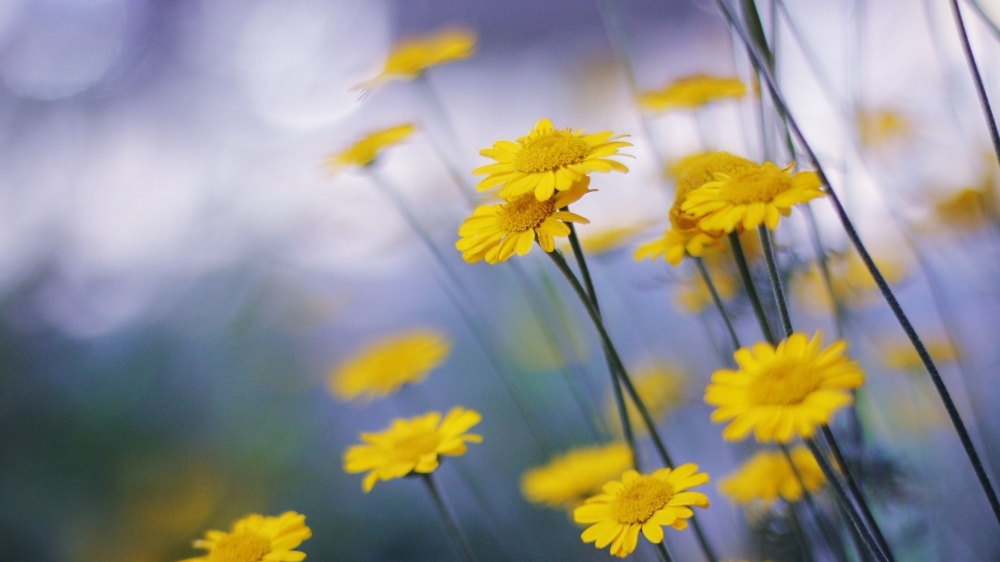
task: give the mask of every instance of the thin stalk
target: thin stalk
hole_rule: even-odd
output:
[[[979,0],[967,0],[977,14],[993,35],[995,39],[1000,39],[1000,26],[995,22],[992,19],[982,6]]]
[[[803,527],[802,522],[797,512],[795,504],[791,503],[788,506],[794,535],[804,558],[806,562],[815,562],[815,558]]]
[[[885,279],[872,259],[822,167],[816,154],[806,139],[778,89],[772,75],[763,68],[760,55],[755,52],[744,31],[735,24],[735,17],[721,0],[713,0],[723,15],[735,30],[748,50],[756,67],[760,69],[777,109],[785,118],[796,140],[803,148],[821,181],[847,236],[862,258],[868,270],[873,277],[883,297],[920,357],[942,401],[998,523],[1000,523],[1000,499],[992,485],[968,431],[933,360]]]
[[[819,229],[818,222],[810,204],[806,203],[803,207],[809,226],[809,235],[815,251],[823,283],[832,304],[836,335],[836,339],[844,339],[844,327],[843,310],[834,292],[831,272],[829,266],[829,258],[824,247]]]
[[[768,270],[771,285],[785,338],[789,338],[793,334],[793,330],[788,309],[787,303],[782,286],[774,252],[771,235],[766,225],[761,224],[758,228],[758,234],[760,239]]]
[[[693,257],[695,263],[700,273],[702,279],[708,289],[716,307],[722,317],[735,349],[740,349],[742,346],[729,316],[724,307],[724,304],[711,277],[710,273],[704,263],[704,260],[700,257]]]
[[[447,151],[438,149],[449,174],[470,206],[475,206],[477,198],[475,189],[460,171],[460,167],[454,159],[460,154],[458,138],[453,125],[438,96],[430,84],[425,73],[421,73],[412,83],[422,103],[424,110],[432,119],[436,121],[448,147]]]
[[[672,562],[672,559],[667,549],[663,540],[660,542],[655,544],[657,551],[664,562]]]
[[[1000,133],[985,88],[971,45],[964,23],[958,0],[950,0],[955,21],[967,63],[975,85],[976,92],[982,108],[998,163],[1000,163]]]
[[[431,473],[421,474],[421,477],[428,489],[440,514],[454,545],[463,559],[467,562],[475,562],[476,560],[471,547],[466,538],[458,526],[455,518],[446,503]]]
[[[570,229],[569,237],[569,241],[579,269],[581,278],[583,282],[588,295],[596,311],[600,314],[600,309],[595,290],[586,260],[573,223],[566,223]],[[569,211],[568,206],[563,209]]]
[[[825,518],[816,503],[812,494],[807,488],[799,470],[785,444],[778,444],[784,456],[791,467],[794,475],[802,490],[802,499],[807,509],[815,521],[820,533],[825,541],[832,551],[837,551],[843,554],[843,547],[835,531],[828,526]],[[863,558],[866,551],[860,541],[860,537],[855,534],[858,540],[858,550]]]
[[[777,342],[769,324],[761,301],[756,289],[738,234],[735,230],[729,234],[730,245],[746,292],[750,300],[764,336],[767,341],[774,346]]]

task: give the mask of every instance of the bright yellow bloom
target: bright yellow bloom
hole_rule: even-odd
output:
[[[295,512],[289,511],[277,517],[266,517],[259,514],[253,514],[234,523],[230,533],[215,530],[207,532],[204,539],[194,541],[194,547],[209,550],[205,556],[188,559],[182,562],[297,562],[306,558],[306,554],[300,551],[293,550],[312,535],[310,528],[305,525],[305,516]]]
[[[441,365],[449,354],[451,343],[445,335],[435,330],[417,329],[384,338],[369,345],[331,372],[329,383],[332,394],[344,400],[351,400],[361,397],[371,399],[387,396],[394,393],[405,384],[421,383],[433,369]]]
[[[662,238],[640,245],[634,253],[634,259],[638,261],[646,259],[654,260],[662,258],[673,266],[678,266],[686,255],[701,257],[709,247],[718,251],[724,248],[718,238],[697,228],[682,229],[674,225],[669,229],[665,230]],[[671,218],[673,223],[673,212]]]
[[[404,124],[370,133],[347,149],[331,156],[326,160],[326,165],[334,171],[351,166],[365,167],[374,163],[381,151],[385,148],[402,142],[414,132],[415,128],[413,124]]]
[[[740,227],[749,231],[764,223],[772,230],[776,228],[781,216],[788,216],[793,206],[824,195],[818,175],[813,172],[789,173],[793,165],[781,169],[769,161],[762,165],[737,170],[732,173],[715,173],[714,179],[688,194],[681,208],[698,219],[698,227],[706,231],[718,231],[731,232]]]
[[[466,453],[466,442],[477,443],[483,441],[480,435],[464,433],[470,428],[480,422],[481,416],[478,412],[454,406],[442,420],[442,414],[435,411],[409,419],[395,419],[388,429],[378,433],[362,433],[360,439],[366,443],[349,447],[344,456],[344,470],[349,473],[368,472],[363,481],[363,490],[368,493],[379,480],[385,481],[417,473],[424,474],[433,472],[439,465],[438,455],[459,456]]]
[[[360,86],[363,88],[371,88],[383,82],[394,80],[412,80],[418,77],[428,68],[470,58],[475,54],[477,38],[474,32],[461,29],[446,29],[430,35],[408,39],[397,44],[390,53],[385,63],[383,71],[374,79]]]
[[[658,420],[687,400],[685,395],[687,376],[672,364],[661,362],[643,367],[634,373],[633,380],[636,390],[653,419]],[[631,402],[627,402],[630,422],[634,430],[638,432],[647,429],[638,411]],[[607,418],[620,430],[620,417],[613,398],[609,398],[606,413]]]
[[[505,140],[497,141],[492,148],[480,150],[480,155],[493,159],[496,163],[483,166],[472,171],[475,175],[488,175],[476,186],[479,191],[501,186],[500,195],[508,201],[531,191],[540,202],[551,198],[554,192],[567,190],[592,172],[629,171],[624,165],[607,157],[618,155],[618,149],[632,145],[609,132],[602,132],[584,135],[582,130],[556,129],[548,118],[538,121],[528,136],[518,138],[516,142]]]
[[[554,458],[545,465],[533,468],[524,473],[521,480],[521,491],[525,498],[530,502],[556,508],[571,509],[577,507],[588,497],[596,494],[605,483],[619,476],[632,466],[632,453],[628,445],[623,442],[610,444],[576,448]]]
[[[716,370],[705,394],[705,403],[719,407],[711,414],[711,420],[717,423],[732,420],[723,431],[723,438],[730,441],[741,440],[753,431],[758,442],[788,443],[796,437],[809,438],[815,434],[817,426],[828,424],[834,412],[854,402],[850,391],[862,385],[865,377],[860,367],[845,355],[847,344],[841,340],[822,350],[822,334],[818,332],[811,340],[801,333],[796,333],[775,347],[763,342],[755,344],[752,349],[742,348],[735,352],[734,357],[740,370]]]
[[[855,307],[862,307],[877,299],[878,287],[859,254],[852,252],[845,254],[835,254],[828,257],[827,262],[833,294],[839,304]],[[832,310],[830,295],[818,263],[812,263],[810,267],[795,274],[791,282],[791,291],[796,298],[814,311],[825,312]],[[906,264],[899,259],[885,255],[873,258],[882,275],[890,285],[898,284],[906,277],[907,271]]]
[[[575,202],[588,193],[589,178],[585,177],[568,190],[561,191],[552,198],[540,201],[531,194],[524,194],[502,204],[479,206],[459,229],[460,238],[454,247],[463,253],[463,259],[469,263],[474,263],[485,259],[490,265],[505,261],[515,254],[523,256],[530,251],[536,240],[546,253],[555,250],[555,237],[567,237],[570,231],[566,223],[575,222],[583,224],[590,223],[586,218],[562,209]]]
[[[898,370],[918,370],[922,371],[925,367],[911,342],[907,340],[880,345],[883,351],[882,362],[886,367]],[[925,339],[923,342],[932,359],[936,362],[954,361],[959,358],[959,354],[948,340],[942,339]]]
[[[719,485],[719,490],[737,504],[742,505],[758,501],[767,507],[781,497],[790,502],[798,502],[803,496],[803,490],[796,475],[796,469],[808,492],[814,493],[821,489],[826,483],[825,475],[810,450],[801,445],[793,448],[790,452],[795,469],[783,453],[776,451],[760,451],[743,464],[736,472],[723,478]]]
[[[702,74],[697,74],[678,79],[661,90],[645,92],[641,94],[639,102],[643,108],[655,111],[662,111],[674,109],[696,109],[712,102],[727,99],[737,99],[743,97],[746,93],[746,85],[737,77],[715,77]]]
[[[709,482],[709,474],[698,472],[698,465],[687,463],[674,469],[664,468],[647,475],[631,470],[626,471],[619,481],[610,481],[603,486],[601,494],[590,498],[581,506],[574,510],[574,521],[578,523],[591,524],[580,536],[585,543],[593,542],[598,549],[611,545],[610,553],[623,558],[636,549],[639,531],[651,542],[657,544],[663,540],[663,526],[670,526],[681,531],[688,526],[687,519],[693,516],[691,506],[707,509],[709,502],[704,493],[685,491],[690,488]]]

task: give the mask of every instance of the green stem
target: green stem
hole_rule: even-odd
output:
[[[778,444],[784,456],[791,467],[794,475],[802,490],[802,500],[815,522],[824,540],[832,551],[837,551],[843,555],[843,546],[837,536],[836,532],[828,525],[826,520],[816,503],[812,494],[807,488],[799,470],[785,444]],[[860,541],[860,537],[855,534],[858,540],[858,549],[862,556],[867,552]]]
[[[815,559],[801,521],[794,503],[789,503],[788,507],[793,528],[793,532],[805,562],[815,562]]]
[[[724,304],[720,296],[702,257],[693,257],[702,279],[708,289],[716,307],[722,317],[733,344],[735,350],[739,350],[742,346],[729,316],[725,309]]]
[[[453,125],[438,96],[430,84],[425,73],[421,73],[412,82],[422,102],[424,111],[437,123],[447,146],[447,150],[436,147],[448,173],[459,188],[463,197],[470,207],[474,207],[477,201],[477,192],[460,170],[460,166],[455,162],[455,158],[460,154],[458,138]],[[432,134],[431,137],[432,144],[434,144],[434,139]]]
[[[791,337],[793,331],[789,313],[787,303],[782,286],[774,252],[771,235],[766,225],[761,224],[758,228],[758,234],[760,239],[768,270],[771,285],[778,311],[785,338]]]
[[[422,479],[426,485],[431,495],[452,540],[459,553],[466,562],[475,562],[476,560],[471,547],[461,530],[445,501],[431,473],[421,474]]]
[[[746,292],[750,300],[761,329],[766,340],[773,345],[778,344],[768,322],[763,306],[753,280],[738,234],[735,230],[729,234],[730,245]]]
[[[960,8],[957,0],[950,0],[955,21],[965,56],[986,121],[989,133],[998,163],[1000,163],[1000,134],[990,103],[970,42],[964,23]]]
[[[672,559],[665,545],[665,541],[661,540],[660,542],[655,544],[657,551],[664,562],[672,562]]]

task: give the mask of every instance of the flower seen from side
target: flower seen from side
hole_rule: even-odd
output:
[[[332,155],[327,159],[326,164],[332,171],[338,171],[343,168],[354,166],[363,168],[373,164],[383,149],[402,142],[408,138],[415,130],[415,126],[411,124],[403,124],[370,133],[345,150]]]
[[[632,466],[632,454],[628,445],[623,443],[606,444],[575,448],[554,458],[544,465],[530,469],[523,474],[521,481],[521,490],[523,495],[529,502],[562,509],[571,509],[577,507],[587,498],[597,493],[605,483],[618,477]]]
[[[709,474],[698,472],[698,465],[688,463],[672,469],[664,468],[647,475],[631,470],[624,472],[621,479],[608,482],[602,488],[602,493],[590,498],[573,512],[574,522],[589,524],[580,537],[586,543],[594,543],[597,548],[602,549],[610,545],[610,553],[619,557],[625,557],[636,549],[640,532],[652,543],[659,544],[664,538],[663,527],[669,526],[680,531],[688,527],[687,519],[693,516],[692,507],[707,508],[709,504],[708,498],[702,493],[687,490],[709,482]]]
[[[304,541],[312,536],[311,530],[305,523],[306,516],[290,511],[276,517],[253,514],[234,523],[230,532],[214,530],[206,532],[204,539],[194,541],[194,547],[208,550],[207,554],[201,557],[187,559],[184,562],[297,562],[306,558],[306,554],[295,549]]]
[[[465,433],[469,429],[480,422],[481,417],[478,412],[455,406],[442,418],[441,412],[432,412],[412,418],[394,420],[389,428],[377,433],[362,433],[360,437],[362,444],[352,446],[344,453],[344,470],[349,473],[367,472],[362,485],[364,492],[369,492],[378,480],[385,481],[406,476],[413,473],[424,474],[433,472],[439,465],[439,456],[461,456],[467,451],[467,443],[478,443],[482,441],[481,435]]]
[[[822,348],[822,334],[818,332],[810,339],[802,333],[796,333],[775,347],[761,341],[750,348],[741,348],[733,354],[740,370],[716,370],[705,392],[705,402],[718,408],[710,415],[713,422],[729,422],[721,435],[728,441],[742,440],[753,431],[758,442],[788,443],[797,437],[812,438],[818,426],[828,424],[834,412],[854,402],[850,391],[863,384],[865,378],[860,366],[846,356],[846,342],[838,341],[826,348]]]
[[[610,132],[583,134],[582,130],[556,129],[548,118],[536,122],[535,128],[525,137],[518,138],[516,142],[505,140],[498,141],[490,148],[481,150],[480,154],[496,162],[474,169],[472,174],[488,176],[476,185],[479,191],[500,187],[500,195],[509,201],[525,193],[533,193],[539,201],[549,200],[554,192],[568,190],[592,172],[628,172],[628,168],[609,157],[617,155],[620,148],[631,146],[628,142],[621,141]]]
[[[550,199],[540,201],[532,194],[524,194],[500,204],[479,206],[463,223],[458,232],[460,237],[455,246],[462,254],[465,262],[472,263],[484,260],[490,264],[506,261],[515,254],[523,256],[528,253],[536,241],[547,253],[555,250],[555,237],[567,237],[571,231],[566,223],[574,222],[584,224],[590,223],[586,218],[562,209],[577,201],[589,192],[589,178],[585,177],[569,189],[558,193]]]
[[[449,354],[451,343],[445,335],[435,330],[427,329],[416,329],[386,337],[370,344],[331,372],[329,382],[331,393],[343,400],[352,400],[360,398],[371,399],[388,396],[399,390],[403,385],[419,383],[426,379],[431,371],[442,364]]]
[[[794,468],[783,453],[778,451],[760,451],[744,463],[738,470],[722,479],[719,485],[720,492],[739,505],[758,503],[768,507],[780,497],[789,502],[797,502],[803,498],[803,489],[796,474],[800,475],[806,490],[812,494],[818,491],[826,484],[826,478],[813,454],[806,447],[799,445],[790,450],[790,455],[794,464]]]
[[[363,89],[371,88],[388,81],[397,80],[412,80],[417,78],[428,68],[467,59],[476,53],[477,37],[473,31],[462,29],[447,29],[428,35],[404,40],[395,45],[388,56],[381,73],[370,81],[358,86]]]
[[[781,169],[769,161],[761,165],[735,171],[731,173],[714,173],[714,179],[688,194],[681,208],[698,220],[698,227],[706,231],[731,232],[739,228],[750,230],[762,224],[773,230],[777,227],[780,217],[789,215],[793,206],[804,203],[824,195],[818,175],[814,172],[804,172],[790,173],[793,164]]]
[[[655,111],[663,111],[677,109],[697,109],[710,103],[727,99],[737,99],[746,95],[746,86],[738,77],[717,77],[700,74],[696,74],[678,79],[662,89],[641,93],[639,103],[645,109]]]

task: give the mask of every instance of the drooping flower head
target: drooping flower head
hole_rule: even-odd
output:
[[[427,474],[437,469],[440,455],[461,456],[467,451],[466,442],[477,443],[482,441],[481,435],[464,433],[482,419],[478,412],[454,406],[443,419],[440,412],[434,412],[408,419],[395,419],[388,429],[377,433],[362,433],[360,437],[364,444],[351,446],[344,454],[344,470],[349,473],[368,472],[363,481],[363,490],[368,493],[379,480],[385,481],[406,476],[412,473]]]
[[[342,400],[352,400],[363,397],[369,400],[393,394],[405,384],[414,384],[424,381],[431,371],[442,364],[450,351],[450,342],[445,335],[435,330],[417,329],[387,337],[369,345],[332,371],[329,382],[332,393]]]
[[[575,523],[591,524],[580,536],[585,543],[593,542],[598,549],[611,545],[610,553],[623,558],[636,549],[640,530],[650,542],[658,544],[663,540],[663,526],[669,526],[681,531],[688,526],[687,520],[694,515],[691,507],[707,508],[709,504],[707,496],[698,492],[685,491],[690,488],[710,482],[708,474],[698,472],[698,465],[687,463],[672,470],[668,468],[658,470],[647,476],[630,469],[623,474],[620,481],[610,481],[603,486],[601,494],[590,498],[573,512]]]
[[[675,109],[696,109],[712,102],[728,99],[737,99],[746,95],[746,85],[737,77],[715,77],[702,74],[696,74],[678,79],[661,90],[645,92],[641,94],[639,104],[646,109],[656,111],[663,111]]]
[[[366,167],[374,163],[381,152],[385,148],[402,142],[412,134],[415,129],[413,124],[404,124],[373,132],[367,135],[348,148],[338,153],[332,155],[326,160],[326,165],[334,171],[338,171],[342,168],[351,166]]]
[[[808,492],[814,493],[820,490],[826,483],[825,475],[810,450],[800,445],[791,449],[790,455],[794,464],[794,468],[783,453],[776,451],[760,451],[743,464],[737,471],[723,478],[719,485],[719,490],[737,504],[759,503],[766,507],[772,504],[780,497],[789,502],[799,502],[803,496],[803,489],[796,474],[798,473]]]
[[[500,195],[509,201],[525,193],[534,193],[539,201],[549,200],[554,192],[568,190],[592,172],[629,171],[624,165],[608,158],[618,154],[618,149],[632,145],[609,132],[583,134],[582,130],[556,129],[548,118],[538,121],[528,136],[519,138],[514,142],[505,140],[497,141],[492,148],[480,150],[481,155],[492,159],[497,162],[473,170],[473,174],[488,175],[476,187],[481,191],[500,186]]]
[[[611,444],[576,448],[554,458],[545,465],[533,468],[524,473],[521,480],[521,492],[529,502],[546,505],[554,508],[571,509],[577,507],[587,498],[597,493],[606,482],[616,478],[632,466],[632,452],[626,443],[613,443]]]
[[[555,250],[555,237],[567,237],[571,231],[566,223],[574,222],[584,224],[590,223],[586,218],[562,209],[578,200],[588,192],[589,178],[585,177],[568,190],[560,192],[550,199],[540,201],[532,194],[523,194],[501,204],[480,206],[474,210],[473,215],[465,220],[459,229],[460,238],[454,247],[462,252],[465,262],[472,263],[484,260],[491,265],[505,261],[515,254],[523,256],[529,252],[536,240],[546,253]]]
[[[302,542],[312,536],[310,528],[304,524],[306,516],[290,511],[276,517],[253,514],[234,523],[230,532],[214,530],[206,532],[204,539],[194,541],[194,547],[209,550],[205,556],[187,559],[181,562],[297,562],[306,558],[306,554],[295,550]]]
[[[698,219],[698,227],[706,231],[716,231],[731,232],[739,228],[750,230],[762,224],[773,230],[777,227],[780,217],[789,215],[793,206],[824,195],[818,175],[813,172],[790,173],[793,164],[781,169],[770,161],[761,165],[737,170],[731,173],[716,173],[713,180],[689,193],[681,209]]]
[[[428,68],[470,58],[475,54],[477,38],[473,31],[462,29],[447,29],[429,35],[407,39],[400,42],[391,51],[380,74],[375,78],[359,86],[364,89],[371,88],[390,80],[412,80],[418,77]]]
[[[723,430],[722,437],[730,441],[741,440],[753,431],[758,442],[788,443],[796,437],[809,438],[814,435],[818,426],[828,424],[834,412],[854,402],[850,391],[864,383],[864,375],[860,367],[846,356],[846,342],[840,341],[822,349],[822,334],[818,331],[812,339],[801,333],[796,333],[775,347],[763,342],[736,351],[734,356],[740,370],[716,370],[705,392],[704,402],[719,407],[711,414],[711,420],[717,423],[732,420]]]

